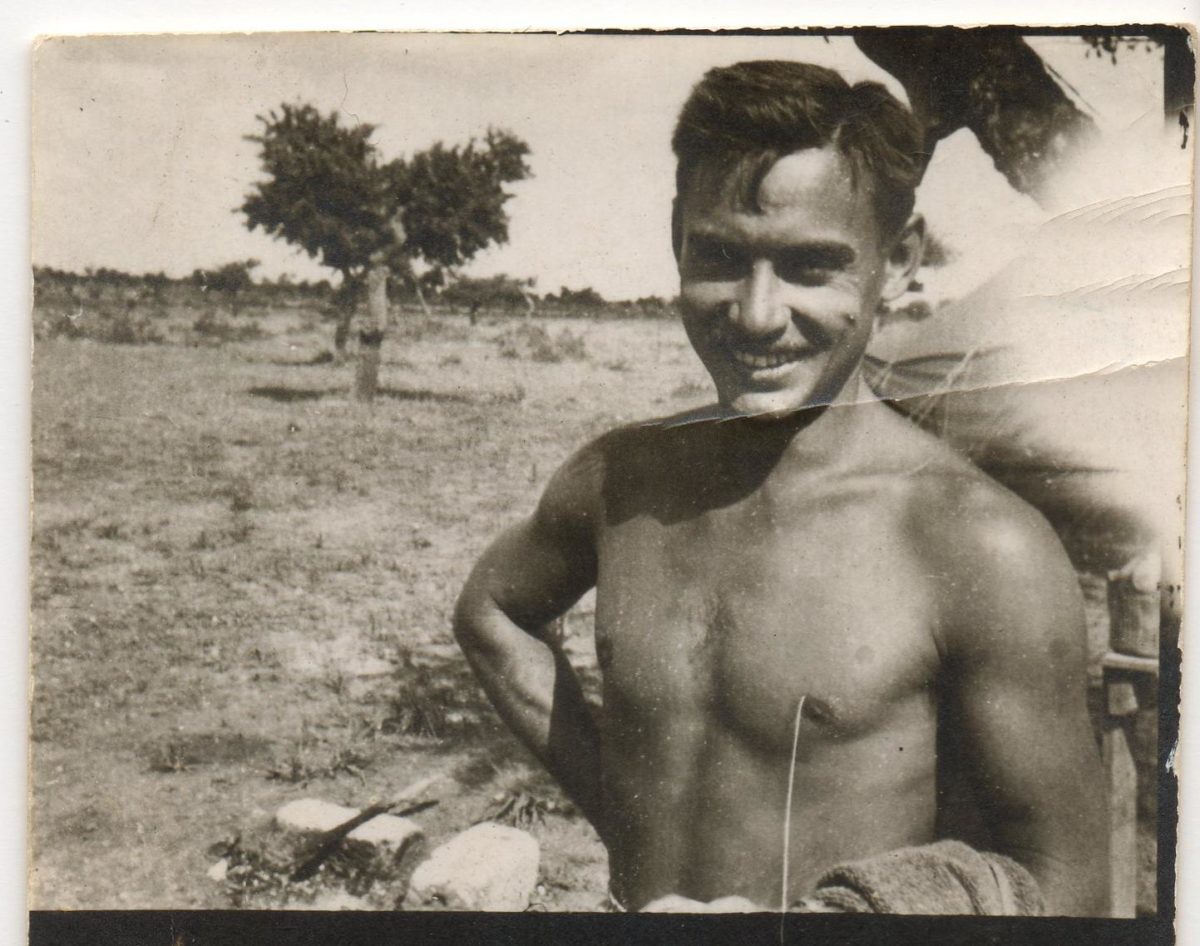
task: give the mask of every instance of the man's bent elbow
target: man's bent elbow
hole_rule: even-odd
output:
[[[488,626],[497,607],[493,598],[480,577],[478,567],[468,579],[457,599],[452,618],[452,633],[460,648],[469,656],[486,650],[488,646]]]
[[[514,639],[523,633],[496,600],[487,582],[481,579],[478,570],[468,581],[458,598],[452,618],[452,631],[459,646],[473,666],[501,664],[507,660],[514,645]]]

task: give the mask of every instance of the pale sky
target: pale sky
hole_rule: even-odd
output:
[[[610,299],[673,295],[678,287],[668,237],[674,166],[668,143],[675,117],[691,86],[712,66],[756,58],[795,58],[837,67],[850,81],[877,78],[903,98],[899,85],[862,56],[849,38],[721,36],[436,36],[412,34],[260,34],[217,37],[131,37],[48,40],[36,53],[34,79],[33,262],[68,269],[107,266],[133,272],[164,270],[174,276],[237,259],[258,258],[262,275],[320,279],[331,274],[298,250],[246,229],[236,209],[259,173],[255,145],[242,137],[256,130],[255,117],[284,101],[309,103],[378,126],[374,139],[385,160],[442,142],[460,143],[493,125],[510,129],[529,143],[533,178],[512,188],[510,243],[481,254],[466,271],[536,277],[540,292],[592,286]],[[934,231],[970,255],[974,246],[1013,238],[1012,227],[1040,216],[1037,207],[1007,186],[967,132],[941,144],[918,200]],[[1161,110],[1161,53],[1121,54],[1117,67],[1086,55],[1082,41],[1063,37],[1032,41],[1092,108],[1101,127],[1120,128]]]

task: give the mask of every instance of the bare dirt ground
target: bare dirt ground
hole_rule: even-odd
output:
[[[321,893],[320,884],[280,891],[245,873],[219,884],[205,876],[220,852],[262,836],[273,812],[286,801],[311,796],[361,808],[430,775],[445,776],[425,793],[440,804],[416,817],[433,844],[504,808],[542,843],[542,867],[535,908],[597,910],[606,893],[606,857],[593,832],[494,716],[451,640],[452,602],[473,561],[500,528],[531,510],[548,475],[575,447],[618,423],[682,410],[706,400],[709,384],[674,322],[503,319],[408,315],[385,345],[381,396],[369,407],[350,400],[354,368],[320,361],[331,332],[311,311],[278,309],[260,316],[261,338],[208,345],[128,345],[58,337],[37,342],[34,367],[32,609],[31,906],[42,909],[303,906]],[[585,598],[564,624],[570,649],[595,692],[590,598]],[[1096,606],[1104,588],[1090,592],[1093,639],[1104,634]],[[371,906],[393,907],[396,889],[373,889]],[[1146,868],[1153,870],[1153,830],[1143,830]]]
[[[40,908],[209,908],[263,905],[260,896],[206,879],[214,844],[256,830],[286,800],[314,796],[361,808],[431,774],[447,775],[426,793],[441,803],[417,818],[434,842],[486,816],[514,794],[544,852],[539,902],[548,909],[596,909],[607,887],[604,852],[590,829],[494,718],[452,640],[449,620],[455,596],[473,561],[500,528],[531,509],[547,477],[572,449],[618,422],[688,407],[704,397],[702,372],[675,324],[488,321],[469,329],[465,317],[412,318],[386,344],[381,397],[369,407],[349,399],[354,367],[307,363],[329,346],[329,328],[303,313],[276,312],[262,319],[263,339],[211,347],[113,345],[78,339],[39,340],[35,356],[34,461],[32,787],[33,905]],[[594,668],[587,599],[565,625],[582,668]]]

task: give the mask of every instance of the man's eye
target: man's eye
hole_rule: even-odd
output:
[[[776,264],[776,274],[781,280],[795,285],[808,286],[822,286],[828,283],[833,273],[830,268],[814,264],[810,261],[781,261]]]
[[[801,286],[824,286],[838,274],[852,265],[855,257],[853,251],[844,246],[829,246],[804,247],[783,251],[776,255],[773,261],[777,276],[784,281]]]
[[[705,241],[696,245],[689,246],[684,259],[684,267],[687,274],[693,278],[710,279],[726,279],[739,278],[746,267],[746,260],[740,250],[728,244],[716,241]]]

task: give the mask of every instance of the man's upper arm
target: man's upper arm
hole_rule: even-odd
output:
[[[596,582],[595,532],[600,513],[603,467],[601,446],[595,442],[570,457],[550,480],[533,515],[504,532],[487,550],[472,573],[467,589],[483,594],[513,622],[531,631],[561,615]]]
[[[1041,883],[1050,913],[1091,915],[1105,911],[1104,871],[1107,865],[1103,785],[1098,753],[1086,710],[1086,636],[1078,579],[1054,533],[1037,513],[1014,496],[989,497],[959,532],[960,541],[945,549],[956,561],[947,567],[950,604],[939,632],[945,665],[943,724],[956,730],[946,736],[965,753],[960,762],[975,783],[977,799],[997,850],[1023,863]]]

